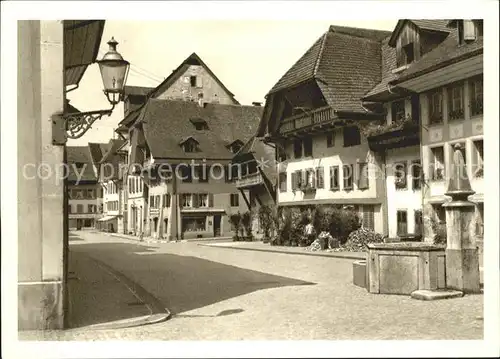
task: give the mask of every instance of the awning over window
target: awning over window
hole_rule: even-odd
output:
[[[64,53],[65,75],[65,86],[78,85],[84,73],[88,66],[96,61],[98,54],[105,23],[105,20],[64,20]]]

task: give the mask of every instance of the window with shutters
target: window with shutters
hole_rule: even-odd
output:
[[[397,234],[400,235],[404,235],[408,234],[407,229],[408,231],[407,211],[405,210],[398,210],[397,213]]]
[[[430,124],[439,124],[443,122],[443,111],[442,100],[443,94],[441,88],[429,92],[427,96],[428,100],[429,120]]]
[[[303,139],[304,155],[306,157],[311,157],[313,154],[313,141],[312,137],[308,137]]]
[[[299,139],[295,139],[293,145],[294,153],[294,157],[297,159],[302,157],[302,141]]]
[[[343,165],[343,189],[346,190],[352,190],[353,188],[353,179],[354,175],[353,166],[352,164],[345,164],[347,165]]]
[[[279,186],[280,192],[286,192],[287,190],[287,173],[285,172],[281,172],[279,175]]]
[[[401,121],[405,119],[405,100],[401,100],[399,101],[395,101],[391,103],[391,115],[392,121],[393,123]]]
[[[448,119],[453,120],[464,119],[464,87],[463,82],[459,82],[448,87]]]
[[[181,171],[181,176],[182,182],[187,183],[191,183],[192,181],[192,174],[191,167],[187,166],[182,166],[180,167]]]
[[[463,40],[466,41],[474,41],[476,38],[476,31],[475,26],[473,20],[463,20]]]
[[[445,171],[444,152],[444,147],[442,146],[431,148],[430,169],[432,171],[431,176],[431,180],[438,181],[444,180]]]
[[[401,163],[396,163],[394,166],[394,176],[395,188],[400,190],[405,189],[407,189],[407,166],[406,162],[399,162]]]
[[[369,188],[369,174],[368,169],[369,167],[367,162],[361,162],[359,163],[358,164],[358,189],[364,190]]]
[[[233,207],[238,207],[239,205],[239,194],[237,193],[233,194],[230,194],[230,206]]]
[[[196,179],[197,177],[198,181],[199,182],[204,182],[204,183],[208,182],[208,170],[206,166],[202,165],[198,165],[194,167]]]
[[[470,88],[470,101],[471,115],[473,116],[483,114],[483,77],[481,76],[479,77],[473,78],[469,80]]]
[[[414,213],[414,219],[415,229],[414,231],[416,235],[422,235],[423,233],[423,222],[422,211],[420,210],[415,210]]]
[[[335,131],[334,131],[327,133],[326,137],[327,143],[327,147],[330,148],[335,146]]]
[[[188,193],[186,193],[181,195],[181,201],[182,207],[184,207],[189,208],[193,206],[193,201],[192,194]]]
[[[483,141],[482,139],[480,140],[473,141],[473,160],[472,167],[473,171],[472,172],[474,177],[479,178],[483,177],[484,175],[484,166]]]
[[[422,168],[420,160],[415,160],[411,162],[411,168],[412,188],[414,190],[419,190],[421,189],[422,179]]]
[[[339,185],[339,166],[331,166],[330,169],[330,189],[334,191],[339,190],[340,186]]]
[[[344,127],[343,132],[343,139],[344,143],[343,146],[346,147],[350,147],[358,145],[360,145],[361,141],[361,137],[359,129],[355,126],[350,126],[352,127]]]
[[[159,208],[160,206],[160,195],[156,195],[155,198],[155,208]]]
[[[364,205],[363,208],[363,227],[367,229],[374,230],[374,206],[372,205]]]
[[[171,207],[170,206],[171,197],[170,194],[164,194],[163,197],[163,208]]]
[[[208,194],[204,193],[205,194],[199,194],[198,197],[198,203],[199,207],[208,207]]]
[[[316,188],[322,189],[323,187],[324,189],[324,167],[319,167],[317,168],[316,169]]]

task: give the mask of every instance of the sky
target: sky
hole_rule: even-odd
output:
[[[321,20],[313,21],[269,20],[262,21],[248,20],[232,21],[228,20],[166,21],[136,21],[106,20],[98,60],[109,50],[107,43],[112,36],[118,41],[118,50],[131,65],[126,85],[155,87],[186,59],[191,53],[196,52],[207,65],[244,106],[256,101],[264,103],[266,94],[281,77],[331,25],[347,26],[392,31],[398,20],[357,21]],[[83,112],[110,108],[102,89],[103,87],[97,63],[89,66],[81,81],[79,88],[67,94],[71,104]],[[85,145],[89,142],[108,142],[118,124],[123,118],[123,104],[115,106],[112,116],[100,119],[81,139],[67,141],[70,146]]]

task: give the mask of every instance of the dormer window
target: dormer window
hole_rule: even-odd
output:
[[[234,154],[236,154],[243,146],[243,142],[239,140],[235,140],[226,147]]]
[[[461,45],[470,42],[474,42],[478,37],[483,36],[483,28],[482,21],[478,20],[460,20],[456,22],[458,27],[459,43]]]
[[[406,60],[406,64],[411,64],[414,60],[414,44],[412,43],[410,43],[402,47],[405,54]]]
[[[184,152],[189,153],[198,152],[200,151],[199,147],[199,143],[192,137],[188,137],[188,138],[182,141],[181,141],[180,145],[183,147],[184,151]]]
[[[189,120],[194,126],[197,131],[207,130],[209,129],[208,126],[207,122],[203,119],[201,118],[193,118]]]

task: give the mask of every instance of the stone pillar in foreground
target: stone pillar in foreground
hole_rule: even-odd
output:
[[[464,159],[460,150],[461,146],[457,143],[454,148],[453,160],[447,192],[445,194],[451,197],[451,201],[443,205],[446,210],[447,242],[446,253],[446,284],[447,288],[458,290],[467,293],[475,293],[480,292],[480,282],[478,250],[475,242],[474,225],[475,205],[469,201],[467,197],[475,193],[471,187],[466,168]]]

